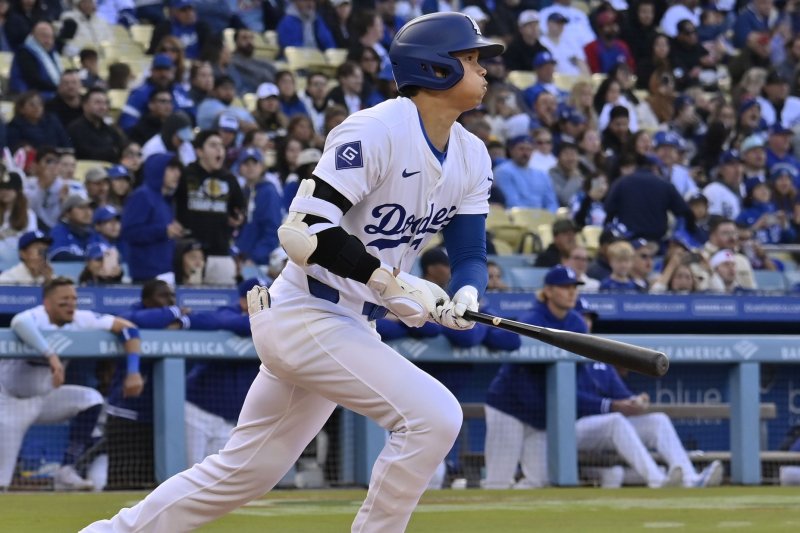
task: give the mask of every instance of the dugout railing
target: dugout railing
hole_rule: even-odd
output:
[[[753,485],[761,483],[760,378],[761,364],[797,366],[800,359],[800,336],[686,335],[609,335],[610,338],[665,351],[674,367],[703,364],[722,365],[726,368],[729,406],[730,478],[733,483]],[[546,365],[548,458],[551,482],[556,485],[569,486],[578,484],[578,460],[575,443],[575,364],[583,359],[557,348],[529,339],[523,339],[522,347],[512,352],[492,352],[483,347],[454,348],[442,337],[424,340],[407,338],[388,343],[413,362],[492,363],[509,362]],[[186,467],[183,424],[173,422],[184,420],[185,374],[185,359],[230,359],[257,358],[251,340],[223,332],[174,332],[143,330],[142,335],[142,356],[155,359],[153,377],[156,478],[161,481]],[[344,411],[340,441],[341,482],[367,485],[373,462],[384,446],[386,436],[384,430],[360,416]],[[105,358],[124,355],[115,336],[103,332],[44,332],[62,358]],[[8,329],[0,329],[0,357],[34,357],[34,353]]]

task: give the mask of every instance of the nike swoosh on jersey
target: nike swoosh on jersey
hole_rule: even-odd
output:
[[[407,178],[415,175],[420,173],[422,171],[418,171],[409,173],[407,170],[408,169],[404,169],[402,173],[402,177],[405,178]]]

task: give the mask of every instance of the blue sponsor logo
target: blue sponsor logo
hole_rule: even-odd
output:
[[[406,209],[399,204],[384,204],[374,208],[371,214],[377,221],[373,224],[369,224],[364,227],[365,234],[384,236],[368,242],[366,246],[372,246],[381,249],[395,248],[401,245],[410,243],[411,248],[418,249],[427,234],[437,234],[454,217],[457,211],[456,206],[438,208],[431,203],[427,214],[421,218],[416,218],[414,213],[407,213]]]
[[[353,141],[341,145],[336,148],[335,166],[337,170],[363,168],[362,146],[360,141]]]

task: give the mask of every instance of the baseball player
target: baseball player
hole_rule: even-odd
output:
[[[463,416],[458,402],[445,387],[386,345],[375,331],[374,320],[391,312],[408,326],[419,326],[429,320],[454,329],[467,329],[475,325],[462,317],[467,309],[478,309],[478,300],[486,284],[485,220],[492,177],[488,153],[483,143],[455,122],[460,114],[479,105],[488,87],[480,59],[501,54],[505,47],[484,39],[475,21],[461,13],[434,13],[412,20],[397,33],[389,52],[401,97],[351,115],[328,135],[323,156],[310,179],[303,180],[278,236],[291,261],[268,291],[260,286],[247,293],[254,342],[263,365],[247,396],[236,427],[225,449],[162,484],[140,503],[107,520],[90,525],[85,531],[188,531],[210,521],[267,492],[281,479],[339,404],[374,420],[392,433],[372,470],[368,494],[352,525],[352,532],[403,532],[422,493],[458,435]],[[408,274],[421,247],[442,230],[452,266],[451,298],[440,288]]]
[[[143,385],[137,366],[140,348],[139,332],[132,323],[118,317],[76,309],[77,295],[73,282],[67,278],[57,277],[45,284],[43,292],[43,304],[15,315],[11,322],[11,329],[28,345],[39,353],[40,357],[28,359],[0,359],[0,487],[9,487],[18,455],[26,430],[35,423],[46,424],[71,420],[68,444],[61,467],[56,473],[54,481],[56,490],[84,490],[93,488],[92,482],[81,477],[75,469],[75,463],[86,449],[101,410],[103,399],[97,390],[84,386],[64,385],[64,365],[40,331],[71,331],[108,330],[120,336],[128,356],[128,371],[125,381],[126,394],[135,395],[140,393]]]

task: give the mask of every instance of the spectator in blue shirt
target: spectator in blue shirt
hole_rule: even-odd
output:
[[[322,18],[317,13],[315,0],[293,0],[287,9],[277,28],[278,40],[281,50],[289,46],[313,48],[324,50],[335,47],[335,42],[332,34]]]
[[[746,44],[748,36],[751,32],[768,33],[773,25],[776,24],[778,19],[777,12],[773,12],[773,0],[754,0],[738,14],[734,27],[734,36],[733,43],[736,48],[743,48]]]
[[[67,197],[61,205],[62,213],[61,221],[53,228],[50,235],[53,241],[49,251],[49,260],[53,262],[64,261],[81,261],[85,259],[87,247],[94,240],[94,232],[92,228],[92,219],[93,213],[88,199],[83,196],[75,194]]]
[[[175,220],[172,204],[172,198],[180,180],[181,166],[174,153],[152,155],[145,163],[143,169],[143,184],[134,191],[128,199],[122,218],[122,238],[127,242],[130,249],[129,272],[133,282],[143,282],[172,271],[175,240],[183,236],[184,230],[180,223]]]
[[[257,128],[256,121],[246,109],[233,105],[236,94],[236,87],[233,79],[228,76],[219,76],[215,80],[213,93],[208,98],[204,99],[197,109],[197,124],[200,129],[213,129],[219,117],[224,113],[235,117],[239,123],[239,129],[246,133]]]
[[[608,248],[607,254],[611,268],[611,274],[600,282],[600,291],[619,292],[629,292],[642,291],[641,287],[637,285],[631,276],[631,271],[633,266],[634,254],[634,250],[630,243],[623,241],[611,244]]]
[[[198,21],[194,4],[192,0],[169,0],[170,19],[160,22],[154,29],[147,54],[154,54],[162,39],[169,35],[177,37],[183,43],[185,58],[194,60],[199,58],[201,50],[212,41],[212,34],[208,25],[202,21]]]
[[[772,190],[766,182],[752,181],[746,184],[747,193],[744,202],[744,207],[736,220],[736,224],[744,224],[754,231],[756,241],[762,244],[773,244],[790,243],[795,241],[796,234],[791,222],[793,214],[778,210],[772,200]]]
[[[800,161],[792,154],[792,140],[795,133],[790,129],[785,127],[781,124],[777,122],[770,127],[767,141],[766,156],[766,166],[770,171],[778,164],[786,164],[796,169],[800,169]],[[795,187],[800,186],[800,183],[795,183]]]
[[[94,242],[98,242],[115,249],[119,255],[121,261],[127,262],[130,256],[127,242],[120,239],[121,231],[121,212],[111,205],[106,205],[95,209],[92,220],[95,231]]]
[[[533,140],[528,135],[511,138],[507,143],[510,159],[494,168],[494,176],[498,186],[506,197],[506,207],[526,207],[547,209],[554,212],[560,207],[549,176],[543,172],[527,167],[533,152]]]
[[[236,238],[236,244],[245,260],[259,265],[263,265],[268,263],[270,253],[279,245],[277,230],[281,223],[283,215],[282,199],[273,183],[264,180],[264,165],[263,156],[260,150],[253,148],[248,148],[241,153],[237,161],[239,173],[245,180],[243,191],[247,207],[246,214],[246,220]]]
[[[60,148],[71,148],[72,143],[67,133],[56,116],[46,112],[41,96],[35,91],[28,91],[19,96],[14,105],[14,118],[7,124],[7,146],[13,150],[22,147],[31,147],[38,148],[42,146],[52,146]]]

